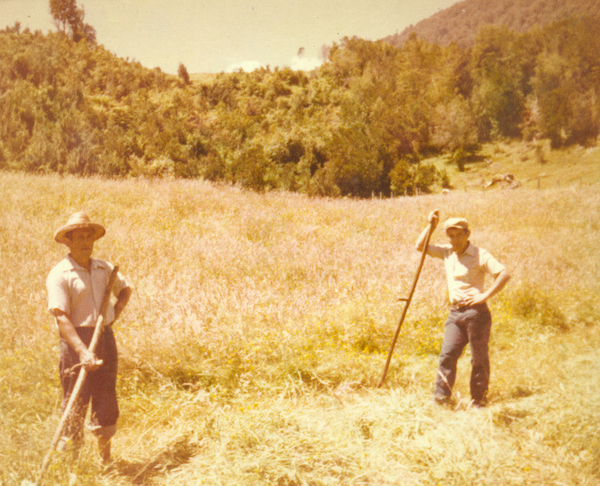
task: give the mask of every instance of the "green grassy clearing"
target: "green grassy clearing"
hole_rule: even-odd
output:
[[[440,169],[446,169],[454,190],[466,191],[483,190],[489,191],[502,188],[502,184],[498,183],[490,187],[484,187],[496,177],[511,173],[524,189],[549,189],[565,187],[580,187],[600,184],[600,146],[587,147],[577,146],[559,150],[550,150],[548,140],[536,142],[524,142],[508,141],[484,145],[471,162],[465,163],[465,172],[459,172],[457,166],[450,163],[448,155],[429,159],[424,162],[433,163]]]

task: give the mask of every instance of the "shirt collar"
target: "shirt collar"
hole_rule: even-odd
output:
[[[462,256],[467,255],[471,256],[475,256],[477,250],[475,246],[469,240],[469,243],[466,249],[462,255],[459,256]]]
[[[75,261],[69,253],[64,261],[64,271],[77,270],[87,270],[81,266],[77,263]],[[91,262],[91,269],[105,268],[105,263],[101,260],[93,259],[92,257]]]

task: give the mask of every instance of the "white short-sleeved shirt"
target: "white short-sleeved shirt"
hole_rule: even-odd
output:
[[[103,297],[114,265],[100,259],[91,259],[91,272],[80,266],[69,255],[50,270],[46,282],[48,297],[48,311],[61,310],[67,315],[75,327],[95,327],[98,318]],[[125,288],[130,286],[126,280],[119,271],[111,292],[116,296]],[[105,317],[106,326],[114,321],[114,306],[109,302]]]
[[[460,304],[466,297],[475,293],[481,293],[484,291],[485,275],[487,273],[495,277],[506,268],[486,250],[478,247],[469,242],[467,249],[460,257],[453,250],[451,245],[429,245],[428,250],[429,255],[436,258],[443,258],[446,269],[449,297],[451,304]]]

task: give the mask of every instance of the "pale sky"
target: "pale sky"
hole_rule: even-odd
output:
[[[137,61],[147,68],[160,67],[164,72],[175,74],[181,62],[185,65],[189,73],[215,73],[241,67],[248,71],[260,66],[276,66],[310,70],[321,62],[321,47],[354,36],[369,40],[377,40],[400,31],[406,27],[449,7],[459,0],[77,0],[77,4],[85,9],[85,22],[94,27],[97,34],[97,42],[119,57]],[[0,29],[20,21],[22,29],[40,30],[44,33],[56,30],[49,9],[49,0],[0,0]],[[304,48],[304,54],[298,57],[299,48]]]

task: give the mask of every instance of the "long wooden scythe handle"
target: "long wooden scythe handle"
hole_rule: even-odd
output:
[[[430,216],[429,224],[423,249],[419,265],[408,298],[404,299],[400,299],[405,301],[405,305],[398,325],[394,335],[384,368],[382,375],[378,383],[377,387],[381,387],[385,380],[394,349],[404,320],[418,281],[424,262],[426,256],[430,238],[433,231],[433,222]],[[432,214],[437,216],[440,214],[436,209]]]
[[[39,485],[48,467],[52,453],[55,449],[61,437],[63,429],[70,414],[74,404],[78,397],[87,375],[87,371],[85,367],[81,367],[77,380],[52,440],[51,446],[44,459],[38,479]],[[109,277],[109,279],[101,305],[100,311],[92,339],[88,348],[93,353],[94,353],[101,335],[105,326],[104,321],[110,298],[112,288],[116,279],[119,267],[115,265]]]

